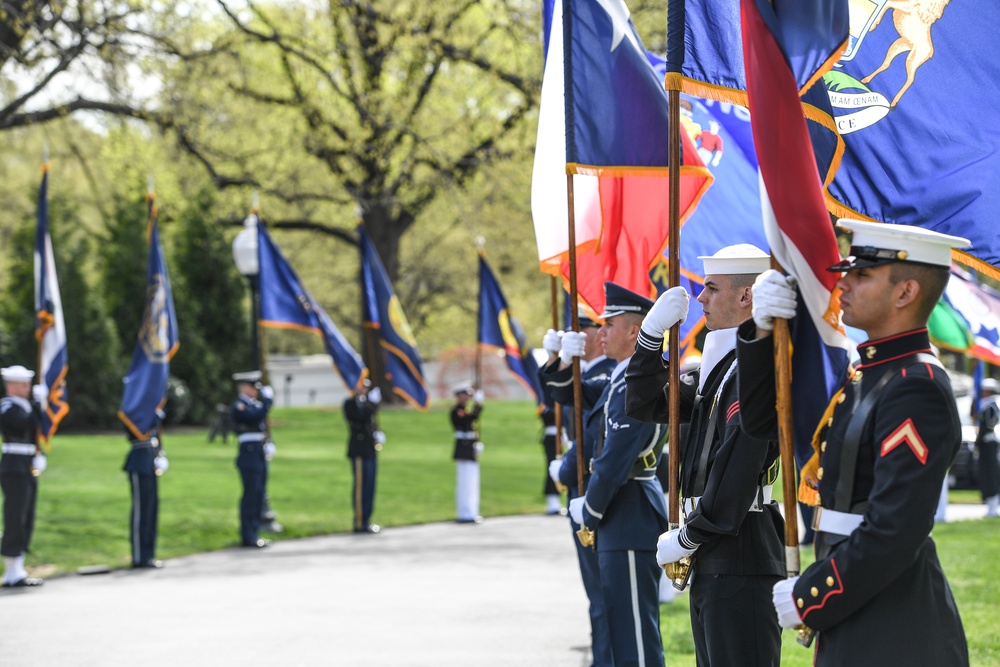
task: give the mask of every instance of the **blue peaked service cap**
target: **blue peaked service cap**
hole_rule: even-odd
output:
[[[603,320],[627,313],[633,313],[644,316],[652,307],[654,302],[650,299],[611,282],[604,282],[606,303],[604,312],[599,317]]]

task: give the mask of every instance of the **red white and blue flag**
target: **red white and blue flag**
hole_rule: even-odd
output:
[[[532,209],[540,264],[543,272],[568,277],[568,233],[567,174],[573,177],[578,293],[589,306],[599,312],[604,306],[603,283],[608,280],[641,294],[653,294],[648,272],[659,261],[668,239],[669,220],[668,101],[661,80],[646,59],[646,52],[631,20],[627,6],[620,0],[555,0],[543,80],[532,188]],[[680,220],[685,220],[713,180],[689,138],[682,133]]]
[[[784,269],[798,280],[801,304],[809,313],[800,313],[793,328],[793,396],[803,397],[816,396],[815,385],[819,377],[825,378],[828,398],[843,379],[847,363],[849,342],[840,323],[839,294],[835,286],[839,275],[825,269],[841,260],[835,234],[823,197],[822,184],[798,92],[811,85],[838,54],[847,38],[847,0],[818,0],[811,2],[780,0],[773,6],[765,0],[741,0],[742,30],[748,101],[761,178],[761,197],[765,228],[772,253]],[[800,463],[812,454],[809,437],[825,407],[825,400],[799,401],[795,405],[796,455]],[[804,384],[801,391],[796,391],[796,379]]]

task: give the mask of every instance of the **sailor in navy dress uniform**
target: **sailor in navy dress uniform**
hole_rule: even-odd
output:
[[[38,484],[37,477],[46,467],[46,459],[37,446],[37,434],[41,424],[41,411],[47,398],[47,390],[44,385],[30,385],[35,373],[17,364],[0,370],[7,394],[0,401],[0,435],[3,439],[0,460],[0,488],[3,492],[3,534],[0,540],[0,553],[4,560],[3,587],[41,586],[42,579],[29,576],[24,566],[25,555],[29,549],[34,526]]]
[[[771,499],[772,485],[777,476],[779,450],[777,442],[748,436],[741,430],[738,386],[742,373],[736,362],[736,326],[751,318],[751,287],[756,277],[770,266],[770,256],[750,244],[739,244],[723,248],[710,257],[703,257],[705,280],[698,301],[702,304],[709,332],[705,339],[701,367],[680,377],[681,410],[678,418],[687,425],[680,452],[680,487],[685,524],[659,537],[657,559],[661,565],[693,557],[690,612],[697,663],[705,667],[777,666],[780,662],[781,632],[770,601],[772,587],[785,576],[783,521],[777,503]],[[669,422],[668,368],[662,357],[663,333],[686,317],[689,295],[681,286],[664,292],[644,320],[627,374],[629,415],[644,421]]]
[[[980,408],[978,414],[974,415],[978,427],[976,441],[979,454],[977,462],[979,488],[984,502],[987,506],[986,517],[997,517],[1000,513],[1000,463],[998,463],[998,440],[996,429],[1000,422],[1000,406],[997,401],[1000,393],[1000,383],[993,378],[984,378],[982,382]]]
[[[458,523],[482,523],[483,519],[480,513],[480,479],[479,458],[483,451],[483,444],[478,437],[477,424],[482,411],[484,392],[480,389],[475,391],[469,384],[460,384],[453,389],[456,401],[450,411],[449,417],[454,433],[453,459],[456,466],[456,519]],[[470,397],[473,401],[472,407],[468,405]]]
[[[351,462],[352,480],[353,533],[374,534],[380,532],[380,526],[371,523],[370,519],[373,512],[377,472],[377,453],[385,442],[385,434],[377,428],[375,421],[376,414],[382,398],[380,389],[372,384],[370,380],[365,379],[352,396],[348,397],[343,404],[343,411],[349,426],[349,438],[347,456]]]
[[[632,353],[643,317],[652,305],[652,301],[612,283],[605,283],[606,309],[602,315],[601,341],[608,356],[619,360],[600,396],[593,401],[593,387],[585,394],[583,407],[589,421],[597,416],[601,423],[601,438],[596,445],[591,476],[584,495],[571,500],[569,510],[574,521],[594,531],[602,591],[607,611],[613,660],[616,667],[632,665],[663,665],[663,652],[659,624],[658,588],[660,569],[656,562],[656,538],[669,526],[662,488],[655,475],[657,461],[667,433],[660,425],[638,422],[625,413],[625,369]],[[572,384],[572,372],[569,363],[574,356],[582,356],[585,340],[584,333],[570,331],[563,334],[559,365],[546,367],[546,378],[555,390]],[[559,395],[559,400],[573,402],[569,395]],[[604,409],[596,414],[592,406],[602,404]]]
[[[129,526],[132,564],[133,568],[162,568],[162,561],[155,558],[158,516],[158,479],[169,467],[159,436],[158,424],[165,416],[162,410],[156,409],[157,423],[145,437],[140,437],[126,427],[126,435],[131,445],[122,469],[127,473],[132,503]]]
[[[239,447],[236,465],[240,472],[243,488],[240,506],[241,542],[243,546],[259,548],[269,546],[271,541],[259,538],[259,532],[266,478],[266,458],[269,454],[265,449],[268,428],[267,417],[272,404],[273,392],[270,387],[260,387],[262,375],[259,370],[234,374],[233,379],[237,384],[239,394],[237,400],[231,405],[230,417],[236,431]]]
[[[543,340],[543,347],[549,354],[549,359],[540,371],[540,378],[546,400],[560,403],[563,410],[563,423],[573,442],[561,458],[550,463],[549,472],[551,478],[566,486],[569,501],[579,496],[577,464],[577,449],[582,446],[584,461],[584,484],[589,483],[591,462],[596,444],[602,436],[604,427],[603,413],[606,387],[617,362],[604,354],[599,335],[600,324],[581,314],[579,321],[581,331],[586,335],[584,353],[580,361],[585,410],[583,415],[584,435],[580,445],[580,439],[575,437],[574,413],[563,402],[573,403],[572,381],[557,386],[547,383],[546,368],[558,369],[562,332],[549,329]],[[582,527],[570,517],[571,538],[577,552],[582,581],[589,601],[593,667],[605,667],[613,665],[607,610],[601,589],[600,574],[596,549],[579,543],[577,532]]]
[[[932,352],[925,323],[948,282],[952,247],[968,247],[969,241],[910,226],[840,220],[837,224],[853,232],[850,257],[829,270],[847,272],[839,279],[843,323],[864,330],[871,339],[859,346],[860,363],[831,401],[815,438],[815,475],[803,471],[803,478],[817,486],[820,500],[814,519],[816,561],[799,576],[779,582],[773,592],[775,609],[782,627],[806,626],[817,631],[815,664],[821,667],[851,665],[969,665],[969,656],[961,619],[930,535],[941,485],[961,443],[961,426],[948,375]],[[739,331],[740,395],[744,430],[759,437],[772,437],[776,431],[773,355],[770,337],[773,317],[794,317],[795,283],[776,271],[767,271],[753,285],[754,315]]]

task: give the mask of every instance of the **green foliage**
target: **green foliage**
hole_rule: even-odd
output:
[[[187,421],[206,424],[213,417],[216,403],[227,400],[231,391],[230,374],[246,367],[250,352],[248,306],[244,299],[245,288],[232,260],[231,247],[223,236],[221,228],[212,222],[213,191],[203,188],[188,199],[176,223],[171,226],[172,253],[169,259],[172,285],[180,339],[180,347],[171,362],[171,373],[181,379],[190,393],[190,410],[187,414]]]
[[[101,285],[103,289],[109,313],[117,332],[120,348],[129,355],[134,348],[146,302],[148,248],[147,233],[149,219],[145,193],[147,189],[144,178],[133,171],[128,183],[111,194],[112,213],[107,221],[102,242],[99,247]]]
[[[35,326],[34,309],[34,282],[33,259],[35,232],[34,220],[26,221],[14,229],[9,239],[8,284],[3,299],[0,299],[0,319],[3,323],[4,333],[0,350],[0,362],[4,365],[20,364],[32,369],[36,369],[38,358],[37,346],[34,335]]]

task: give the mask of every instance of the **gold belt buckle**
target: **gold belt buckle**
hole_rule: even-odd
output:
[[[657,460],[656,454],[653,450],[642,457],[642,461],[646,469],[655,467]]]

